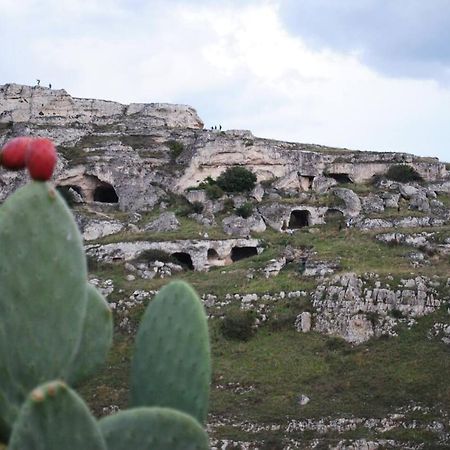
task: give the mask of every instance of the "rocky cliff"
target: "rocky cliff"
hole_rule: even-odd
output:
[[[188,106],[163,104],[136,104],[124,105],[110,101],[73,98],[64,90],[54,90],[43,87],[9,84],[0,86],[0,144],[10,137],[23,134],[49,136],[57,143],[62,156],[57,173],[57,184],[75,186],[85,201],[94,201],[96,188],[113,188],[123,211],[151,209],[166,192],[180,192],[197,185],[209,176],[215,178],[229,166],[244,165],[256,174],[259,181],[276,180],[277,186],[296,192],[313,190],[324,176],[329,180],[360,182],[369,180],[373,175],[385,173],[392,164],[406,163],[415,168],[426,180],[433,181],[446,176],[445,165],[432,158],[422,158],[402,153],[360,152],[314,145],[283,142],[253,137],[252,132],[239,130],[219,131],[205,130],[195,110]],[[23,181],[18,174],[9,176],[0,189],[0,200]]]

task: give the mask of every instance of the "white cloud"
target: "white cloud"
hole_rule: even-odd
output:
[[[132,5],[125,1],[91,1],[71,0],[67,2],[24,0],[31,6],[26,14],[38,14],[37,4],[45,11],[55,7],[55,16],[42,14],[36,28],[28,27],[24,33],[17,33],[14,41],[8,34],[23,25],[24,17],[19,14],[10,0],[0,0],[0,12],[8,11],[9,31],[0,31],[0,39],[10,38],[11,43],[0,69],[0,82],[15,81],[33,83],[36,77],[68,90],[72,95],[103,98],[125,102],[136,101],[164,101],[188,103],[197,108],[207,124],[221,124],[228,128],[250,128],[257,135],[292,140],[366,149],[407,151],[450,158],[445,148],[445,142],[450,142],[450,132],[444,123],[450,116],[450,92],[431,81],[387,78],[372,71],[362,64],[357,54],[342,54],[330,51],[314,51],[299,38],[288,33],[280,19],[276,1],[237,3],[224,2],[195,4],[180,1],[141,3],[137,0]],[[22,63],[15,57],[19,52],[23,55]]]

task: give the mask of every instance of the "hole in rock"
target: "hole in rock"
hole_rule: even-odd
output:
[[[305,210],[295,210],[291,212],[291,213],[289,221],[288,228],[292,229],[296,229],[306,227],[310,225],[310,215],[309,211]]]
[[[344,184],[353,183],[353,181],[348,174],[344,173],[330,173],[326,175],[336,180],[339,184]]]
[[[231,253],[231,258],[233,262],[237,261],[254,256],[258,254],[257,249],[256,247],[233,247]]]
[[[219,256],[216,250],[212,248],[210,248],[209,250],[208,248],[207,257],[208,261],[215,261],[219,259]]]
[[[176,259],[177,262],[184,267],[190,270],[194,270],[194,267],[191,256],[187,253],[183,252],[176,252],[171,255],[171,256]]]
[[[94,194],[94,201],[106,203],[118,203],[118,197],[116,192],[113,186],[107,183],[103,183],[95,189]]]

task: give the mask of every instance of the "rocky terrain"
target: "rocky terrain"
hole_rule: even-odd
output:
[[[270,449],[293,448],[378,449],[386,448],[437,449],[450,447],[450,391],[446,381],[450,368],[450,166],[433,158],[423,158],[403,153],[365,152],[257,138],[245,130],[207,130],[193,108],[182,105],[156,104],[123,105],[110,101],[73,98],[63,90],[8,84],[0,87],[0,145],[17,134],[51,137],[57,144],[60,157],[54,182],[71,206],[85,241],[92,281],[103,290],[115,313],[118,337],[107,368],[82,389],[97,415],[117,410],[126,402],[127,383],[122,374],[128,363],[131,338],[144,306],[171,277],[181,277],[192,283],[201,295],[210,320],[215,369],[209,429],[215,449]],[[214,194],[208,183],[236,165],[254,172],[258,180],[251,192]],[[0,202],[25,181],[26,174],[1,171],[0,176]],[[419,178],[396,180],[388,176],[391,167],[409,167]]]

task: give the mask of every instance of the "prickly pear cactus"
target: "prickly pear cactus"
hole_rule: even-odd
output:
[[[142,407],[130,409],[100,420],[99,425],[107,445],[108,450],[127,450],[131,449],[150,450],[209,450],[208,436],[205,431],[193,417],[184,413],[168,408],[154,407],[150,408]]]
[[[131,374],[131,406],[159,406],[177,409],[193,416],[202,424],[206,421],[211,373],[210,352],[207,322],[203,307],[197,295],[189,285],[181,281],[175,281],[164,287],[149,305],[143,317],[137,334]]]
[[[205,450],[209,448],[207,435],[201,424],[206,421],[211,373],[210,350],[206,316],[199,298],[189,285],[183,282],[174,282],[163,288],[147,309],[138,332],[132,365],[131,388],[131,402],[134,408],[96,422],[81,399],[62,381],[47,382],[53,379],[63,379],[73,384],[88,376],[104,361],[112,340],[112,316],[109,307],[99,292],[87,282],[86,262],[81,237],[71,213],[62,198],[50,184],[40,181],[33,181],[13,194],[0,208],[0,440],[9,441],[8,450],[118,450],[139,448],[143,450]],[[54,146],[47,139],[45,144],[51,147],[51,168],[38,154],[37,167],[28,167],[32,176],[34,169],[46,168],[44,180],[52,176]]]
[[[71,213],[62,198],[51,185],[44,182],[33,181],[10,196],[0,208],[0,413],[3,436],[11,426],[26,395],[36,386],[51,379],[68,377],[75,381],[71,374],[73,362],[84,358],[79,353],[84,328],[90,328],[84,324],[88,302],[88,291],[92,297],[92,289],[88,288],[86,262],[81,237]],[[91,346],[96,346],[97,339],[104,339],[111,326],[111,317],[105,322],[98,324],[97,338]],[[81,375],[90,370],[88,362],[81,371]],[[105,354],[104,342],[101,351]]]
[[[53,381],[35,388],[30,394],[21,408],[16,422],[13,429],[8,447],[8,450],[106,450],[107,448],[97,423],[85,404],[77,394],[61,381]]]

